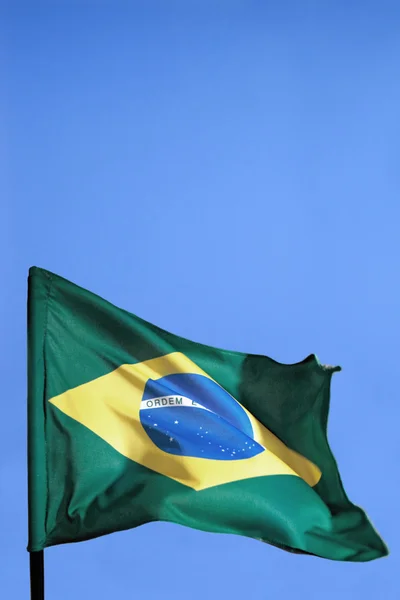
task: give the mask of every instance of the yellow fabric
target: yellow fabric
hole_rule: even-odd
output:
[[[318,467],[301,455],[291,450],[244,408],[252,424],[255,440],[265,448],[264,452],[250,458],[233,461],[221,461],[174,455],[165,452],[157,447],[150,439],[141,425],[139,412],[144,389],[148,379],[158,379],[165,376],[180,373],[198,374],[211,378],[191,360],[179,351],[164,356],[131,365],[123,365],[111,373],[52,398],[50,402],[66,414],[91,430],[123,455],[136,462],[192,488],[198,490],[229,482],[258,476],[288,474],[301,477],[311,486],[315,485],[321,477],[321,472]]]

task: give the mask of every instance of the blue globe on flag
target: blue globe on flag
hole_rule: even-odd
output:
[[[255,441],[251,422],[242,406],[218,384],[209,378],[199,374],[187,374],[181,373],[166,376],[156,380],[149,379],[144,390],[140,411],[141,424],[152,441],[159,449],[171,454],[217,460],[236,460],[247,459],[264,451],[263,447]]]

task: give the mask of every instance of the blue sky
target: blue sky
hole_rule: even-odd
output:
[[[399,320],[400,116],[400,6],[396,1],[166,1],[127,2],[1,2],[0,19],[3,70],[0,113],[2,180],[0,232],[2,409],[0,424],[0,497],[2,589],[6,598],[26,599],[29,583],[27,544],[25,329],[27,271],[34,264],[55,272],[166,329],[206,344],[268,355],[282,362],[295,362],[315,351],[322,361],[344,367],[333,383],[329,435],[350,498],[365,509],[392,551],[390,557],[368,564],[341,564],[310,557],[293,556],[249,539],[203,533],[168,524],[153,524],[85,543],[51,548],[45,552],[47,599],[120,598],[150,599],[259,598],[346,600],[395,599],[398,568],[398,421],[400,414],[397,392]]]

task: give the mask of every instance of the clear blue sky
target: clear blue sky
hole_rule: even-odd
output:
[[[366,564],[344,564],[288,554],[246,538],[203,533],[168,524],[154,524],[84,543],[51,548],[45,552],[47,600],[110,599],[204,599],[395,600],[398,585],[399,415],[398,399],[400,159],[400,7],[399,2],[334,0],[328,1],[174,0],[118,2],[16,2],[1,2],[0,28],[2,51],[1,111],[3,190],[0,201],[1,340],[0,351],[2,378],[0,441],[1,596],[21,600],[28,597],[25,339],[26,279],[29,266],[35,264],[55,272],[166,329],[206,344],[268,355],[282,362],[294,362],[315,351],[323,362],[343,365],[333,384],[329,436],[350,498],[364,508],[392,551],[389,558]]]

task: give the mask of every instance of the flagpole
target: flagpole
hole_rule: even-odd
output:
[[[44,554],[43,550],[38,552],[30,552],[30,580],[31,596],[31,600],[44,600]]]

